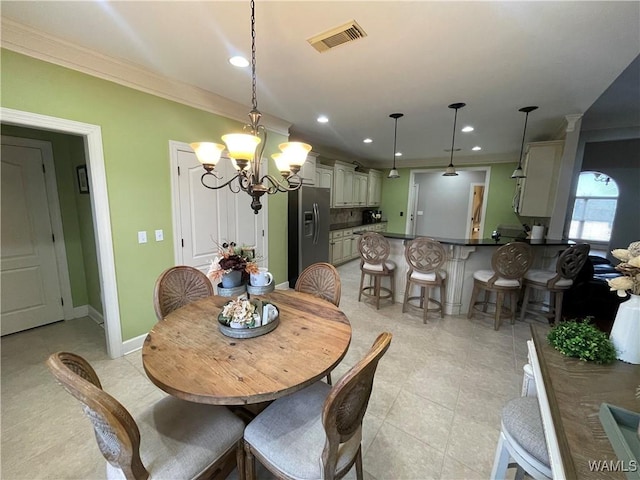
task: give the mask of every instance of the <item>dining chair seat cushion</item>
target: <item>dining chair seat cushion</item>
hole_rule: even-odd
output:
[[[479,270],[473,273],[473,278],[482,282],[486,283],[494,276],[495,272],[491,270]],[[495,286],[504,287],[518,287],[521,285],[517,279],[512,279],[498,278],[494,283]]]
[[[252,445],[253,449],[267,459],[288,477],[299,479],[318,479],[323,477],[321,459],[326,439],[326,435],[322,422],[323,404],[332,387],[324,382],[317,382],[293,394],[278,399],[257,416],[246,428],[244,434],[245,441]],[[355,457],[361,442],[362,433],[360,426],[355,435],[348,441],[339,446],[336,470],[343,469]]]
[[[548,467],[550,464],[539,406],[537,397],[520,397],[510,401],[504,406],[502,414],[502,424],[507,433],[527,452]]]
[[[173,480],[178,478],[191,479],[196,477],[225,453],[232,445],[236,444],[243,436],[244,423],[225,407],[193,403],[167,396],[146,409],[139,415],[134,415],[141,437],[140,458],[154,480],[159,479]],[[126,480],[123,471],[107,462],[106,478],[111,479]],[[109,438],[101,438],[102,441],[109,442]]]
[[[373,264],[365,262],[362,268],[365,270],[377,272],[382,272],[383,268],[382,264]],[[396,263],[390,260],[386,260],[388,261],[385,261],[386,268],[389,270],[394,270],[396,267]]]
[[[410,277],[411,279],[421,281],[425,281],[436,282],[436,276],[435,272],[424,273],[413,271]],[[440,271],[440,275],[442,279],[446,279],[446,271]]]
[[[553,271],[539,270],[529,270],[524,277],[529,282],[538,284],[542,285],[546,285],[549,280],[555,277],[557,273]],[[561,278],[555,283],[555,287],[564,288],[569,288],[573,283],[572,279],[565,278]]]

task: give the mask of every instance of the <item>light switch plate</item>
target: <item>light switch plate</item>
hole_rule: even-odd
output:
[[[138,234],[138,244],[147,243],[147,236],[146,231],[139,231]]]
[[[163,230],[161,229],[157,230],[155,230],[155,239],[158,243],[158,241],[163,241],[164,237],[163,236]]]

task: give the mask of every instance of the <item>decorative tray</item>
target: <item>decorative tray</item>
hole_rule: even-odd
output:
[[[229,337],[242,339],[258,337],[274,330],[279,325],[279,312],[277,308],[274,304],[257,300],[248,300],[240,298],[226,303],[218,316],[219,329],[222,334]],[[252,320],[243,324],[234,321],[229,317],[225,317],[223,313],[226,307],[235,302],[236,304],[240,301],[249,302],[254,306],[254,311]],[[266,317],[266,323],[262,320]]]
[[[607,403],[602,403],[599,412],[599,417],[602,424],[615,453],[621,462],[621,466],[628,479],[632,479],[636,480],[640,479],[640,437],[639,432],[640,413],[636,413]]]

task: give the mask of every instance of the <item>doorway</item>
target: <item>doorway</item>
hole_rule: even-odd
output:
[[[414,227],[416,236],[424,236],[461,239],[469,238],[470,226],[470,206],[469,193],[472,185],[483,186],[482,202],[479,209],[480,223],[478,235],[481,239],[483,235],[483,221],[486,209],[486,195],[490,180],[490,167],[469,167],[458,169],[458,176],[448,177],[442,177],[442,169],[417,169],[411,171],[409,183],[414,194],[409,196],[408,203],[407,232]]]
[[[467,218],[469,218],[469,222],[467,228],[468,236],[466,237],[473,240],[477,240],[483,238],[484,226],[484,210],[486,207],[484,200],[484,196],[485,188],[484,184],[478,183],[473,183],[470,185],[469,200],[469,208]]]
[[[89,183],[91,210],[94,221],[94,233],[96,241],[99,280],[102,291],[102,300],[107,352],[110,358],[116,358],[122,356],[124,351],[120,326],[119,303],[118,299],[112,239],[111,226],[103,151],[101,130],[99,126],[1,107],[0,112],[4,124],[13,125],[81,136],[83,140]]]

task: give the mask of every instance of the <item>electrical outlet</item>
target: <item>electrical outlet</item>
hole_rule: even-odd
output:
[[[138,234],[138,243],[140,244],[147,243],[147,236],[146,231],[139,231]]]
[[[159,230],[155,230],[155,239],[158,243],[158,241],[163,241],[163,230],[161,229]]]

